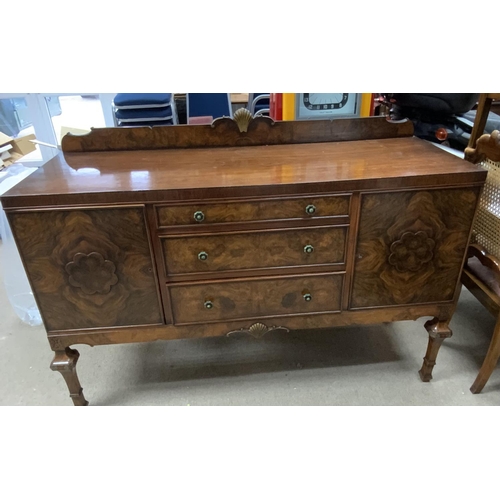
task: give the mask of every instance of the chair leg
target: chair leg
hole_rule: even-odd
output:
[[[477,394],[481,392],[491,375],[497,364],[497,362],[500,356],[500,316],[497,320],[489,348],[481,368],[477,377],[470,389],[473,394]]]

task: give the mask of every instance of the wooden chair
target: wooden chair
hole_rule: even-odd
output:
[[[487,134],[480,137],[474,147],[468,147],[465,152],[465,158],[476,164],[480,164],[488,170],[488,176],[481,196],[468,252],[468,258],[462,274],[462,282],[467,288],[497,319],[489,349],[478,375],[470,389],[475,394],[481,392],[496,366],[500,355],[500,131],[494,131],[491,135]],[[483,126],[486,120],[482,121],[482,117],[488,115],[489,108],[484,112],[478,113],[476,123]]]
[[[469,141],[468,148],[474,149],[477,141],[484,131],[490,110],[495,101],[500,101],[500,93],[481,93],[479,99],[473,129]]]

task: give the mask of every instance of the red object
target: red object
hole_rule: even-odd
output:
[[[273,120],[278,121],[282,121],[282,93],[270,93],[270,116]]]
[[[212,116],[198,116],[196,117],[190,117],[188,121],[189,126],[190,125],[197,125],[210,124],[214,121]]]
[[[443,141],[447,139],[448,133],[446,129],[444,128],[440,128],[436,130],[435,135],[438,140]]]

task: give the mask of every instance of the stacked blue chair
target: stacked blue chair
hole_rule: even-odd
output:
[[[202,117],[206,119],[208,123],[218,118],[225,117],[233,117],[230,97],[230,93],[186,93],[186,99],[187,115],[188,123],[191,123],[194,119]]]
[[[175,108],[174,97],[172,93],[119,93],[115,96],[113,104],[115,123],[118,126],[145,126],[174,125],[178,123],[177,113]]]
[[[247,108],[251,113],[254,117],[261,116],[270,116],[270,93],[250,93]]]

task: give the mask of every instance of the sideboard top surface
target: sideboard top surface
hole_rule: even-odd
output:
[[[339,142],[292,144],[266,146],[118,151],[101,152],[61,153],[1,197],[5,208],[33,204],[26,199],[43,196],[47,205],[56,204],[58,196],[68,200],[75,195],[88,194],[86,202],[103,202],[103,198],[98,196],[93,200],[91,194],[120,193],[142,193],[146,195],[142,201],[153,200],[151,193],[189,191],[231,188],[238,194],[238,188],[255,187],[255,195],[260,194],[259,187],[275,187],[278,194],[287,192],[279,187],[294,185],[298,193],[303,185],[317,184],[327,188],[329,184],[336,183],[348,189],[362,189],[384,187],[383,181],[398,178],[402,186],[411,184],[404,180],[418,177],[420,186],[435,184],[436,178],[444,176],[448,184],[482,183],[486,174],[482,169],[415,137]],[[121,198],[111,196],[113,202],[119,202]],[[141,201],[139,195],[131,201]]]

